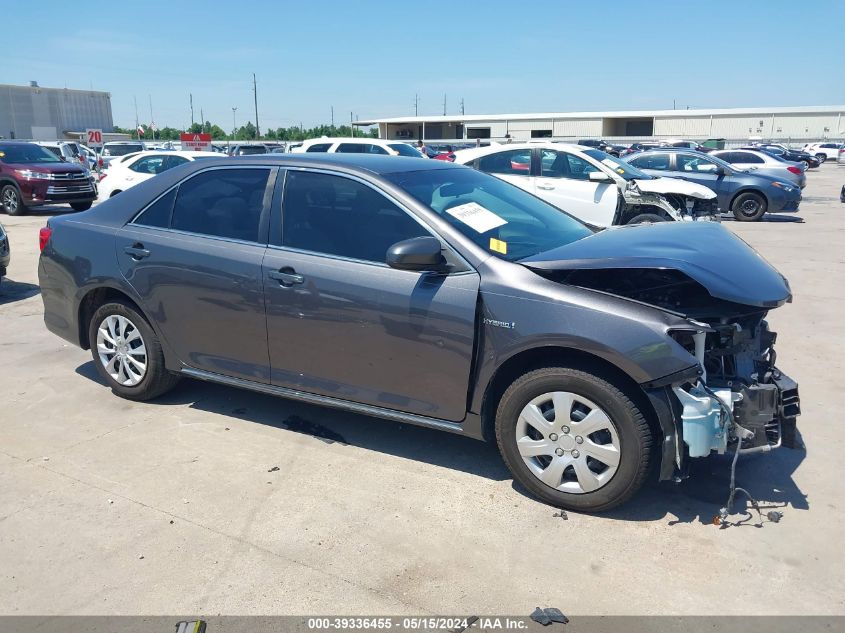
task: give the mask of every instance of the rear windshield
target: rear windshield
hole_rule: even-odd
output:
[[[414,157],[423,158],[422,154],[416,149],[406,143],[397,143],[393,144],[388,144],[389,148],[397,152],[400,156]]]
[[[265,154],[268,152],[264,146],[241,146],[235,153],[242,155],[248,155]]]
[[[123,156],[127,154],[144,151],[143,145],[139,144],[104,144],[104,153],[110,156]]]
[[[59,158],[47,149],[41,146],[33,144],[0,144],[0,161],[13,164],[22,163],[55,163],[62,162]]]

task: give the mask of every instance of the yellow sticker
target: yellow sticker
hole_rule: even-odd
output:
[[[496,252],[503,254],[507,254],[507,242],[496,239],[491,237],[490,240],[489,249]]]

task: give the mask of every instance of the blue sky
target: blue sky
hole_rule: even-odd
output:
[[[125,127],[135,124],[133,97],[137,97],[140,121],[150,122],[150,96],[156,124],[182,128],[190,122],[189,93],[193,93],[196,121],[202,107],[205,117],[230,129],[235,105],[239,126],[253,117],[252,72],[257,73],[261,128],[329,122],[333,105],[336,122],[349,121],[350,111],[361,118],[413,115],[415,94],[419,94],[420,114],[442,114],[444,92],[449,113],[457,113],[463,97],[467,113],[670,108],[721,107],[845,104],[845,0],[703,0],[575,1],[429,0],[425,2],[391,1],[183,0],[131,2],[87,0],[83,2],[16,2],[6,7],[0,83],[24,84],[37,79],[42,86],[97,89],[111,92],[115,123]]]

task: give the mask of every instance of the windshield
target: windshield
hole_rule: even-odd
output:
[[[413,157],[422,158],[422,154],[417,150],[411,146],[405,143],[398,143],[394,144],[389,144],[388,147],[396,152],[400,155],[409,157]]]
[[[456,168],[386,174],[385,178],[393,182],[436,213],[444,220],[487,252],[509,261],[516,261],[578,240],[592,234],[591,230],[577,220],[551,205],[520,189],[501,180],[470,168]]]
[[[13,164],[20,163],[57,163],[62,162],[59,158],[47,149],[41,146],[33,144],[0,144],[0,161]]]
[[[627,181],[636,179],[645,180],[653,179],[654,177],[642,171],[634,166],[600,150],[584,150],[583,153],[600,162]]]
[[[144,147],[139,144],[115,144],[117,145],[106,144],[104,147],[104,153],[110,156],[123,156],[132,153],[143,151]]]

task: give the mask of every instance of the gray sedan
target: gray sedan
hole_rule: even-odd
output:
[[[739,169],[746,170],[791,182],[802,189],[806,186],[806,169],[802,163],[791,162],[766,152],[743,149],[736,149],[732,150],[718,150],[709,154],[721,159]]]
[[[447,162],[353,154],[305,154],[196,161],[165,171],[84,213],[51,217],[42,232],[39,276],[46,328],[90,352],[101,379],[118,397],[148,401],[174,388],[181,377],[199,379],[496,442],[507,466],[524,489],[551,505],[587,511],[605,510],[630,499],[652,471],[662,480],[682,479],[691,459],[729,450],[759,452],[791,443],[798,409],[797,385],[774,366],[773,338],[764,315],[792,298],[786,280],[746,244],[718,223],[664,223],[612,228],[597,233],[555,207],[495,177]]]

